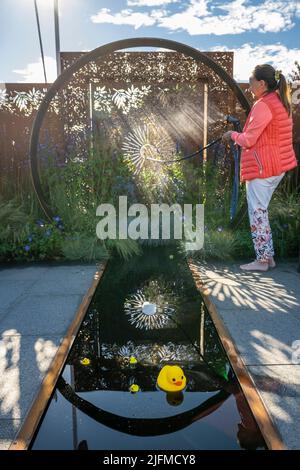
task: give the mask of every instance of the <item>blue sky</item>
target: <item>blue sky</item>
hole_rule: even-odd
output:
[[[234,51],[234,77],[240,81],[247,81],[253,67],[259,63],[270,63],[287,74],[294,68],[294,60],[300,61],[300,1],[266,0],[220,0],[216,1],[200,0],[59,0],[61,51],[86,51],[111,41],[133,37],[153,36],[176,40],[190,45],[203,51],[224,50]],[[0,31],[0,82],[43,82],[43,75],[34,10],[33,0],[1,0]],[[56,78],[53,14],[53,0],[38,0],[47,72],[49,83]]]

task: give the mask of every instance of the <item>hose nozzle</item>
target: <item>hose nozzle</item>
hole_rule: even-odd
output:
[[[234,128],[234,130],[240,132],[242,131],[241,126],[239,119],[233,116],[229,115],[226,118],[226,122],[232,124]]]
[[[239,119],[233,116],[229,115],[227,115],[226,118],[226,122],[231,124],[236,125],[240,124],[240,123]]]

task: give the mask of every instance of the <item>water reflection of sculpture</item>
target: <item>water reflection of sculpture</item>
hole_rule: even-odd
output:
[[[124,345],[103,343],[101,345],[101,357],[106,360],[113,359],[118,363],[119,367],[126,367],[128,364],[131,356],[136,358],[138,362],[145,364],[153,365],[171,361],[184,362],[199,361],[199,356],[196,349],[191,344],[178,344],[170,341],[164,344],[158,343],[136,344],[130,340],[123,344]]]
[[[76,394],[71,386],[61,377],[58,382],[58,389],[63,396],[74,406],[79,410],[94,420],[114,430],[128,434],[138,436],[156,436],[173,433],[180,430],[209,415],[215,411],[228,399],[231,394],[235,396],[237,407],[241,417],[241,421],[238,426],[237,437],[240,446],[245,449],[250,449],[265,448],[265,443],[258,427],[246,403],[240,388],[234,377],[228,382],[220,380],[219,385],[219,389],[215,395],[199,405],[190,410],[169,417],[161,418],[133,418],[121,416],[111,412],[102,409],[89,402]],[[170,402],[171,405],[178,404]]]
[[[141,288],[126,298],[124,305],[124,309],[125,313],[129,318],[130,323],[137,328],[146,330],[151,329],[160,329],[164,327],[172,328],[174,325],[171,320],[176,313],[176,305],[178,299],[173,290],[161,280],[155,279],[149,281]]]

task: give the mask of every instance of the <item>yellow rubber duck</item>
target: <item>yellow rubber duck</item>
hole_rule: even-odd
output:
[[[80,362],[82,365],[86,366],[90,364],[90,359],[85,357],[86,358],[81,359]]]
[[[131,356],[129,360],[129,363],[132,365],[137,364],[138,361],[137,360],[134,356]]]
[[[183,371],[180,367],[175,365],[171,366],[166,364],[161,370],[158,376],[157,380],[157,384],[160,389],[167,392],[177,392],[183,390],[186,386],[186,378]]]

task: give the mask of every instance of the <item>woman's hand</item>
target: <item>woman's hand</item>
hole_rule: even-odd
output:
[[[222,142],[225,143],[229,143],[231,139],[231,135],[233,131],[228,131],[224,133],[222,137]]]

